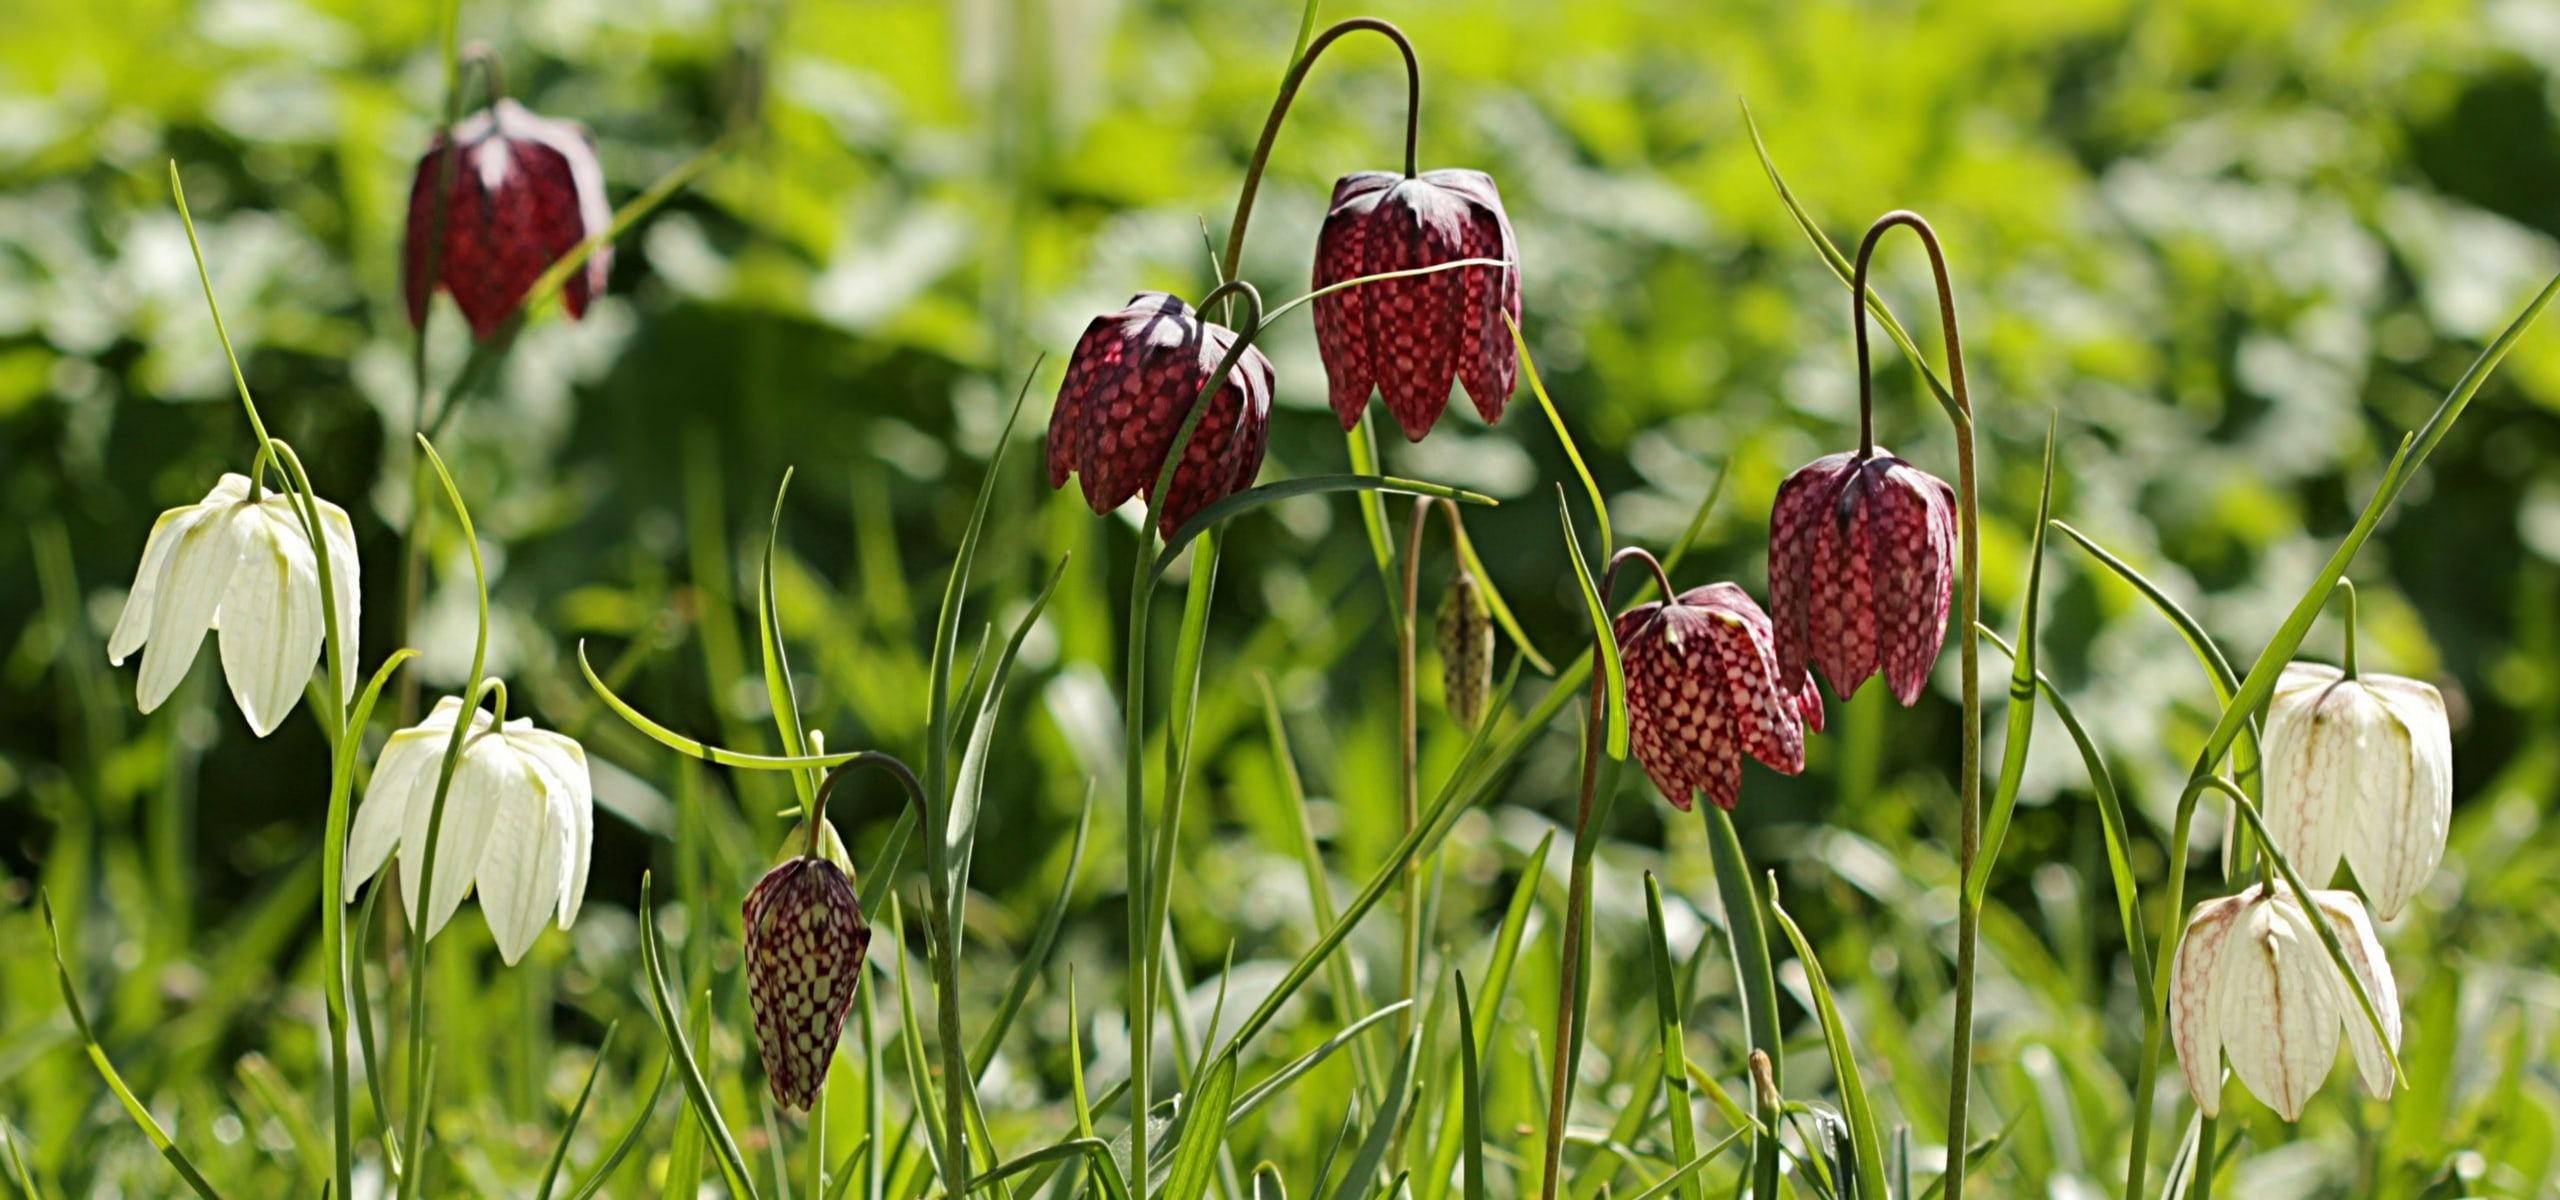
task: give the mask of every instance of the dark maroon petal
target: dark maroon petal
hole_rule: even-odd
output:
[[[1264,448],[1274,373],[1268,358],[1249,346],[1218,390],[1185,450],[1167,496],[1159,506],[1158,533],[1168,536],[1202,509],[1249,483],[1258,470]],[[1221,363],[1237,335],[1223,327],[1209,324],[1199,350],[1197,377],[1204,380]],[[1173,422],[1174,432],[1196,395],[1196,389],[1182,396]]]
[[[1373,294],[1366,286],[1346,288],[1317,297],[1312,306],[1319,352],[1327,368],[1330,401],[1346,432],[1355,427],[1375,385],[1375,370],[1368,353],[1366,331]],[[1313,285],[1318,290],[1371,273],[1363,268],[1375,254],[1366,220],[1399,177],[1381,172],[1363,172],[1339,179],[1319,238]]]
[[[1495,259],[1514,264],[1511,268],[1469,267],[1462,272],[1468,281],[1464,307],[1467,316],[1459,349],[1460,377],[1480,415],[1489,423],[1498,421],[1517,383],[1517,357],[1505,316],[1516,322],[1521,312],[1516,243],[1494,180],[1480,170],[1444,169],[1425,173],[1423,178],[1469,202],[1467,228],[1460,248],[1461,257]]]
[[[1085,416],[1092,442],[1081,467],[1085,494],[1094,512],[1110,512],[1152,485],[1170,448],[1172,436],[1207,376],[1199,361],[1204,331],[1196,313],[1178,298],[1162,293],[1143,293],[1114,317],[1120,327],[1112,343],[1123,367],[1117,374],[1098,378],[1095,399]]]
[[[1772,504],[1768,590],[1778,680],[1783,687],[1799,688],[1806,679],[1811,645],[1811,574],[1820,523],[1830,519],[1840,480],[1854,455],[1844,453],[1825,456],[1793,472],[1782,483]]]
[[[437,241],[435,201],[438,178],[446,168],[442,161],[454,157],[447,140],[439,136],[419,162],[413,180],[403,252],[403,282],[407,313],[413,328],[422,326],[428,304],[443,266],[441,255],[434,252]]]
[[[1742,755],[1746,752],[1785,774],[1803,769],[1804,693],[1777,686],[1769,617],[1738,586],[1722,582],[1683,593],[1669,606],[1646,605],[1621,616],[1614,626],[1626,668],[1630,742],[1639,763],[1674,805],[1687,809],[1692,790],[1703,791],[1712,802],[1729,809],[1739,800]]]
[[[405,296],[413,324],[423,322],[428,296],[438,285],[452,295],[478,338],[490,338],[519,310],[528,291],[552,264],[604,229],[610,218],[591,142],[581,125],[539,117],[511,101],[504,100],[454,127],[450,163],[440,140],[420,162],[410,198],[410,227],[404,243]],[[572,317],[580,316],[606,279],[611,247],[604,246],[564,282],[563,299]],[[444,236],[440,256],[428,253],[437,216],[436,185],[449,169],[452,182],[443,199]],[[429,257],[437,258],[432,280],[427,269]]]
[[[809,1110],[823,1085],[847,1013],[857,991],[870,935],[851,882],[837,866],[821,858],[795,858],[772,869],[751,891],[743,904],[744,963],[748,977],[750,1005],[761,1058],[777,1103],[786,1110]]]
[[[1377,292],[1369,348],[1381,396],[1410,442],[1421,440],[1445,410],[1457,370],[1467,288],[1462,271],[1446,271],[1367,284]],[[1376,268],[1381,271],[1413,270],[1462,259],[1470,207],[1464,199],[1424,180],[1407,180],[1392,191],[1369,221],[1382,253]]]
[[[1917,701],[1943,643],[1952,582],[1952,494],[1945,483],[1895,458],[1870,467],[1865,523],[1870,575],[1875,584],[1875,626],[1888,685],[1905,707]]]
[[[1876,672],[1877,656],[1873,590],[1865,539],[1870,478],[1855,465],[1843,473],[1840,484],[1813,523],[1813,552],[1808,577],[1809,649],[1811,659],[1838,696],[1851,698],[1862,681]]]

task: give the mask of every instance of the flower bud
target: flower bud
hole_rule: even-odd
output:
[[[2313,904],[2336,933],[2378,1013],[2389,1045],[2376,1037],[2350,985],[2329,956],[2305,908],[2289,889],[2255,885],[2237,894],[2196,906],[2175,955],[2169,993],[2173,1039],[2191,1094],[2205,1117],[2220,1112],[2221,1060],[2226,1054],[2242,1084],[2287,1121],[2297,1120],[2334,1065],[2342,1032],[2366,1087],[2376,1098],[2389,1099],[2394,1082],[2391,1054],[2398,1044],[2401,1022],[2396,984],[2361,901],[2351,892],[2314,890]]]
[[[1490,688],[1493,664],[1494,634],[1490,611],[1472,572],[1461,566],[1443,595],[1436,614],[1436,637],[1443,668],[1444,700],[1452,718],[1462,727],[1473,731],[1479,724]]]
[[[1080,475],[1084,495],[1095,513],[1108,513],[1142,492],[1150,495],[1173,440],[1201,390],[1233,344],[1235,332],[1205,321],[1181,299],[1162,292],[1139,293],[1123,310],[1094,318],[1080,339],[1067,367],[1048,430],[1048,467],[1052,488],[1062,486],[1071,473]],[[1260,349],[1248,347],[1210,402],[1184,453],[1168,494],[1159,501],[1159,532],[1168,536],[1202,508],[1252,484],[1264,457],[1276,372]]]
[[[1517,360],[1505,316],[1516,322],[1521,314],[1519,275],[1515,266],[1460,268],[1357,285],[1319,296],[1312,303],[1318,347],[1327,368],[1331,402],[1346,432],[1355,426],[1375,389],[1408,439],[1419,442],[1445,410],[1454,382],[1462,382],[1484,421],[1497,422],[1516,384]],[[1390,172],[1361,172],[1339,179],[1320,235],[1313,282],[1318,289],[1362,277],[1423,268],[1473,258],[1516,263],[1516,245],[1498,190],[1490,176],[1475,170],[1441,169],[1410,177]]]
[[[1823,728],[1822,702],[1809,681],[1791,689],[1779,683],[1767,615],[1737,585],[1719,583],[1690,590],[1668,603],[1647,603],[1618,616],[1614,632],[1623,658],[1632,752],[1666,798],[1686,812],[1693,792],[1702,791],[1719,807],[1730,811],[1737,804],[1744,752],[1783,774],[1795,775],[1804,768],[1804,731]]]
[[[423,324],[430,293],[440,286],[453,296],[478,339],[489,339],[517,311],[529,289],[555,261],[610,227],[612,216],[592,138],[579,122],[542,118],[507,98],[452,126],[450,138],[439,138],[420,161],[413,182],[404,252],[405,296],[412,326]],[[611,247],[602,245],[563,285],[563,301],[572,318],[582,316],[592,296],[602,291],[610,271]],[[437,248],[438,188],[450,184],[441,201],[442,245]]]
[[[2449,729],[2442,693],[2426,683],[2371,671],[2348,679],[2334,667],[2292,662],[2285,667],[2270,702],[2265,730],[2265,817],[2270,836],[2310,885],[2326,884],[2343,856],[2383,920],[2395,917],[2431,877],[2445,849],[2451,806],[2452,759]]]
[[[775,1101],[786,1110],[809,1110],[822,1087],[860,978],[871,931],[862,919],[856,892],[846,873],[823,857],[796,857],[773,868],[749,893],[743,905],[745,964],[749,981],[749,998],[762,1060]]]
[[[1957,534],[1954,493],[1947,484],[1878,448],[1869,456],[1846,452],[1825,456],[1789,475],[1778,491],[1771,514],[1769,585],[1779,682],[1790,689],[1804,684],[1808,662],[1819,667],[1836,694],[1846,699],[1881,668],[1896,698],[1906,706],[1916,702],[1942,645],[1949,608]]]

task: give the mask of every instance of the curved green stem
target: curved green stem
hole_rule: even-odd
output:
[[[1866,233],[1855,259],[1851,289],[1861,393],[1861,458],[1873,453],[1870,353],[1867,328],[1868,269],[1875,246],[1883,235],[1895,227],[1907,227],[1924,243],[1933,271],[1948,363],[1952,404],[1947,408],[1957,441],[1961,595],[1958,614],[1963,721],[1960,787],[1959,842],[1960,884],[1970,895],[1976,875],[1990,866],[1978,861],[1982,837],[1980,762],[1982,711],[1979,676],[1980,522],[1973,415],[1950,276],[1940,240],[1929,223],[1915,212],[1898,210],[1879,218]],[[1947,1200],[1961,1200],[1965,1184],[1973,1026],[1981,907],[1978,901],[1960,904],[1954,1027],[1950,1061],[1946,1190]]]
[[[2359,605],[2357,589],[2352,581],[2341,577],[2334,590],[2345,595],[2344,647],[2342,668],[2345,679],[2352,680],[2359,678],[2357,630],[2359,621]]]
[[[1417,174],[1418,117],[1421,89],[1419,61],[1408,38],[1392,22],[1361,16],[1334,23],[1311,41],[1287,71],[1246,171],[1221,266],[1223,281],[1236,280],[1247,226],[1267,162],[1288,111],[1309,70],[1327,48],[1342,37],[1362,30],[1374,31],[1394,42],[1404,59],[1408,77],[1408,107],[1405,144],[1405,174],[1408,179]]]

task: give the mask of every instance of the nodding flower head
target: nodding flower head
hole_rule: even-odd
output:
[[[1615,620],[1615,634],[1624,662],[1632,752],[1666,798],[1685,812],[1697,790],[1720,808],[1733,810],[1738,800],[1744,752],[1783,774],[1796,775],[1804,766],[1804,733],[1823,728],[1822,702],[1809,682],[1790,689],[1779,682],[1768,617],[1738,585],[1718,583],[1686,591],[1669,603],[1651,602],[1626,611]]]
[[[1205,506],[1252,485],[1264,457],[1276,372],[1259,348],[1248,347],[1215,394],[1189,442],[1166,497],[1154,498],[1152,489],[1175,436],[1201,390],[1235,342],[1236,332],[1206,321],[1177,296],[1146,291],[1121,310],[1094,318],[1080,339],[1067,366],[1048,431],[1048,468],[1052,487],[1062,486],[1071,473],[1080,476],[1084,496],[1096,513],[1108,513],[1142,492],[1159,503],[1158,532],[1169,535]]]
[[[855,888],[843,869],[823,857],[799,855],[773,868],[752,888],[743,905],[744,958],[749,982],[749,997],[762,1061],[775,1099],[785,1110],[810,1110],[823,1085],[850,1006],[856,994],[871,933],[861,914]]]
[[[503,99],[453,126],[449,137],[438,137],[418,164],[410,198],[404,262],[407,309],[413,326],[423,323],[430,294],[439,286],[452,295],[478,338],[489,339],[515,314],[532,285],[552,264],[584,241],[607,232],[612,216],[592,139],[581,123],[540,117],[510,99]],[[562,296],[571,317],[582,316],[593,295],[603,290],[610,271],[611,247],[602,245],[565,283]],[[450,175],[443,201],[441,250],[437,250],[438,187]]]
[[[1866,679],[1882,670],[1895,697],[1906,706],[1916,703],[1943,643],[1949,609],[1957,541],[1956,498],[1949,484],[1878,448],[1871,455],[1846,452],[1823,457],[1789,475],[1779,489],[1771,514],[1769,590],[1779,682],[1790,689],[1806,684],[1808,662],[1820,669],[1837,695],[1848,699]]]
[[[1348,287],[1316,298],[1313,315],[1319,349],[1328,371],[1331,403],[1346,430],[1355,427],[1374,387],[1410,441],[1427,435],[1449,401],[1453,380],[1462,382],[1484,421],[1497,422],[1516,383],[1517,362],[1505,316],[1517,322],[1522,310],[1517,267],[1472,266]],[[1338,180],[1318,244],[1313,283],[1318,289],[1367,276],[1477,259],[1516,263],[1516,244],[1498,190],[1490,176],[1475,170],[1441,169],[1409,177],[1390,172],[1360,172]]]
[[[2445,850],[2451,807],[2452,759],[2448,718],[2441,692],[2426,683],[2372,671],[2350,678],[2335,667],[2291,662],[2283,670],[2269,704],[2266,726],[2265,815],[2270,835],[2313,887],[2329,882],[2343,856],[2382,919],[2395,918],[2432,876]]]
[[[2369,1093],[2388,1100],[2395,1084],[2391,1056],[2401,1032],[2397,986],[2362,903],[2352,892],[2313,890],[2310,910],[2287,888],[2255,885],[2239,893],[2196,906],[2176,952],[2168,995],[2173,1039],[2191,1094],[2205,1117],[2218,1115],[2222,1087],[2221,1062],[2226,1053],[2242,1084],[2289,1122],[2297,1119],[2332,1069],[2343,1034]],[[2336,933],[2375,1008],[2388,1042],[2376,1038],[2347,979],[2341,975],[2311,923],[2314,910]]]

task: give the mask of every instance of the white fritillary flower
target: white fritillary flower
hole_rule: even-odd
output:
[[[218,630],[223,671],[233,695],[253,732],[263,738],[281,723],[305,688],[325,645],[318,560],[290,496],[270,489],[253,501],[248,477],[226,473],[200,503],[164,512],[150,532],[126,605],[108,641],[109,660],[118,666],[137,649],[144,651],[136,693],[141,712],[155,711],[183,680],[208,630]],[[359,617],[360,571],[352,525],[343,509],[322,500],[317,505],[330,562],[339,638],[352,654]],[[352,697],[352,671],[345,690]]]
[[[2368,1092],[2388,1100],[2395,1082],[2391,1058],[2401,1031],[2397,986],[2361,901],[2351,891],[2312,891],[2313,903],[2335,930],[2378,1013],[2389,1045],[2376,1037],[2349,984],[2327,952],[2309,915],[2289,889],[2255,885],[2237,894],[2197,905],[2176,953],[2170,985],[2170,1016],[2179,1061],[2199,1110],[2209,1118],[2220,1112],[2221,1061],[2226,1054],[2244,1087],[2288,1121],[2297,1120],[2334,1065],[2343,1033]]]
[[[2333,667],[2293,662],[2285,667],[2272,698],[2266,724],[2265,817],[2270,835],[2310,886],[2326,885],[2343,856],[2382,919],[2395,918],[2432,876],[2445,849],[2451,807],[2452,753],[2444,700],[2437,688],[2419,681],[2369,671],[2350,679]]]
[[[586,887],[592,836],[592,786],[583,747],[564,734],[536,729],[527,717],[493,728],[489,712],[475,707],[448,793],[436,850],[434,889],[428,907],[428,937],[441,930],[476,884],[485,919],[505,963],[515,964],[553,918],[564,931],[573,925]],[[352,900],[360,883],[378,873],[397,846],[404,895],[420,895],[430,822],[443,761],[463,702],[448,696],[419,724],[393,734],[381,753],[350,832],[343,898]]]

